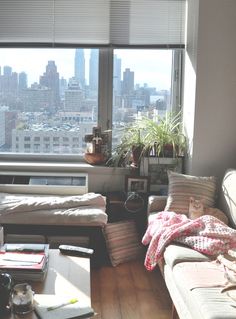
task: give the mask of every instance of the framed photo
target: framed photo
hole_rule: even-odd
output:
[[[134,176],[126,175],[125,182],[125,188],[126,192],[131,192],[144,193],[148,193],[149,191],[149,177],[147,176]]]
[[[183,158],[179,157],[180,158],[160,158],[152,157],[146,158],[147,157],[143,158],[140,167],[140,172],[142,177],[142,175],[147,176],[149,176],[150,180],[150,191],[153,192],[157,193],[159,195],[167,195],[168,189],[168,178],[167,171],[169,170],[177,172],[182,173],[183,162]]]

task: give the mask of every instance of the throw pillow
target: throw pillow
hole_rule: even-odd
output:
[[[213,176],[207,177],[186,175],[170,171],[168,171],[168,176],[169,182],[167,203],[164,211],[173,211],[179,213],[188,214],[189,208],[189,198],[192,197],[202,199],[206,207],[215,207],[216,183],[216,178]]]
[[[104,234],[109,255],[112,266],[116,266],[119,264],[133,260],[138,260],[136,259],[144,258],[144,248],[142,245],[141,241],[138,236],[136,225],[134,220],[120,221],[122,222],[110,223],[106,224],[104,228]]]

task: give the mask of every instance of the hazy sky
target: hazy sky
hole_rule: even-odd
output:
[[[11,66],[13,71],[19,73],[25,71],[28,76],[28,86],[34,82],[39,82],[39,77],[45,72],[46,66],[49,60],[54,60],[57,66],[57,69],[61,77],[68,79],[74,75],[74,61],[75,49],[0,49],[0,65],[3,74],[3,66]],[[128,50],[121,50],[119,49],[114,52],[118,57],[122,59],[122,73],[127,68],[135,72],[135,84],[139,84],[143,85],[145,83],[152,87],[156,87],[158,90],[163,89],[170,89],[171,64],[172,56],[171,50],[146,50],[136,50],[132,49]],[[85,50],[86,68],[86,79],[88,84],[88,69],[90,50]]]

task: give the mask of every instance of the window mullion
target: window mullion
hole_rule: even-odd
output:
[[[99,50],[99,79],[98,102],[98,125],[101,127],[102,131],[107,130],[112,130],[112,106],[113,72],[113,49],[109,48],[103,48]]]
[[[172,57],[172,62],[171,91],[171,101],[170,105],[171,107],[171,111],[176,112],[180,111],[182,102],[182,67],[183,51],[181,50],[173,50]]]

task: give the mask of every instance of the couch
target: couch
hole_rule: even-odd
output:
[[[220,292],[225,284],[224,272],[220,271],[213,260],[215,258],[199,252],[181,244],[171,243],[164,249],[163,259],[159,262],[159,266],[163,275],[166,285],[173,302],[172,318],[189,319],[236,319],[236,302],[233,304],[232,300],[228,294]],[[236,169],[228,169],[225,174],[222,181],[219,199],[221,210],[225,212],[229,219],[231,228],[236,228]],[[156,214],[164,210],[166,205],[167,196],[150,196],[148,204],[148,217],[149,221]]]

